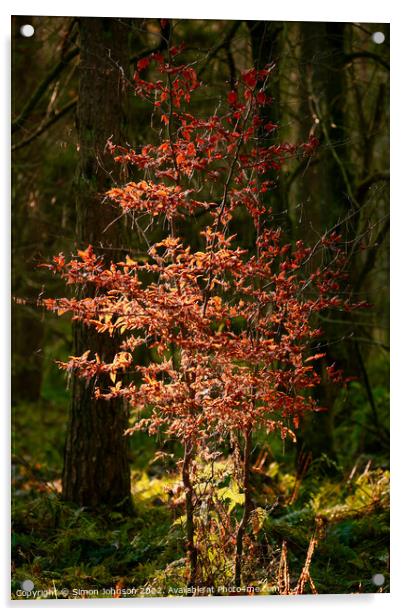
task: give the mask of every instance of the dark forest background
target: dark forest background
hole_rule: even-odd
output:
[[[131,91],[131,78],[138,60],[168,44],[186,43],[184,54],[193,62],[199,78],[207,84],[199,95],[200,110],[210,114],[242,69],[277,64],[269,88],[274,100],[264,111],[278,126],[276,142],[303,142],[312,134],[321,142],[314,157],[289,161],[277,175],[273,199],[274,224],[282,228],[289,242],[302,239],[311,246],[327,228],[341,232],[347,253],[353,299],[367,300],[371,307],[362,313],[324,316],[322,323],[327,364],[332,362],[356,379],[339,389],[323,381],[317,390],[321,406],[330,409],[305,422],[296,447],[265,437],[263,446],[252,453],[253,468],[259,467],[259,492],[268,488],[275,504],[265,529],[276,556],[282,539],[288,540],[293,570],[304,561],[315,508],[329,511],[326,537],[315,557],[313,578],[320,592],[370,592],[388,589],[389,347],[389,24],[185,20],[74,18],[19,16],[12,19],[12,220],[13,348],[12,371],[13,437],[13,592],[25,578],[45,587],[54,579],[69,588],[127,585],[165,584],[176,577],[183,547],[172,512],[164,506],[165,494],[172,489],[167,466],[157,458],[154,440],[139,434],[125,441],[121,435],[128,409],[113,414],[93,400],[82,384],[68,383],[54,362],[85,351],[91,345],[88,332],[73,327],[69,319],[46,314],[37,306],[38,297],[61,297],[67,293],[61,281],[39,266],[61,251],[69,254],[91,243],[115,254],[140,252],[140,238],[122,221],[103,234],[113,215],[100,209],[100,195],[114,184],[123,182],[105,148],[106,140],[137,146],[158,139],[150,122],[150,109]],[[259,580],[269,576],[270,552],[256,573]],[[24,39],[19,28],[29,22],[35,27],[35,36]],[[198,226],[182,229],[185,241],[192,242]],[[386,582],[375,586],[371,576],[380,573]],[[386,35],[383,44],[374,43],[374,32]],[[234,220],[242,234],[245,221]],[[247,233],[246,242],[249,249],[253,238]]]

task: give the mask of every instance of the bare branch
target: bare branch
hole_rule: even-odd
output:
[[[12,146],[12,151],[15,151],[19,149],[28,145],[42,134],[48,130],[51,126],[57,122],[68,113],[72,110],[76,108],[77,102],[77,97],[64,106],[59,112],[55,114],[44,124],[39,126],[37,130],[27,138]]]
[[[79,53],[79,47],[75,47],[63,58],[43,80],[26,104],[18,117],[11,123],[11,132],[12,134],[21,129],[32,112],[46,91],[48,87],[59,75],[66,67],[72,59],[76,57]]]
[[[347,64],[355,60],[362,59],[369,59],[374,61],[383,66],[386,70],[390,71],[390,67],[389,63],[384,60],[381,56],[372,52],[366,51],[355,52],[349,53],[344,55],[344,63]]]

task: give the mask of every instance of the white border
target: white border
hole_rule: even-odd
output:
[[[339,2],[326,0],[292,0],[286,2],[251,0],[245,2],[210,0],[198,4],[177,0],[156,0],[147,4],[133,1],[111,3],[104,8],[103,16],[168,17],[222,19],[262,19],[296,21],[354,21],[378,23],[391,22],[392,78],[391,115],[392,121],[391,246],[392,274],[391,280],[392,356],[392,549],[391,595],[370,595],[282,597],[190,599],[110,600],[63,601],[9,602],[9,549],[2,549],[1,574],[3,604],[6,608],[20,611],[30,608],[59,608],[80,611],[87,609],[131,609],[151,614],[190,610],[202,613],[212,609],[242,613],[248,609],[260,613],[276,609],[284,613],[319,614],[355,614],[366,613],[383,616],[384,610],[401,613],[398,607],[406,603],[407,550],[405,539],[406,513],[406,466],[405,455],[407,434],[405,373],[407,364],[405,313],[406,290],[406,188],[404,178],[406,174],[406,61],[407,21],[400,1],[343,0]],[[9,403],[9,344],[4,343],[9,340],[10,225],[9,208],[10,197],[9,162],[2,166],[3,198],[0,209],[0,228],[3,234],[0,246],[0,279],[4,286],[0,304],[1,308],[0,321],[2,328],[1,347],[3,354],[0,373],[0,390],[7,401],[2,407],[1,453],[3,488],[1,513],[3,522],[2,537],[7,537],[9,529],[8,499],[9,495],[9,444],[10,423],[7,419]],[[100,15],[97,4],[86,1],[72,0],[64,5],[54,1],[7,2],[2,5],[1,22],[3,51],[1,64],[2,104],[5,112],[1,114],[4,160],[9,161],[10,76],[10,15]]]
[[[385,2],[362,0],[341,0],[341,2],[329,2],[310,0],[304,2],[300,0],[292,0],[285,2],[254,0],[246,1],[220,0],[207,0],[201,3],[194,3],[183,0],[155,0],[154,2],[144,3],[125,1],[108,4],[104,7],[103,16],[156,17],[224,19],[261,19],[295,21],[353,21],[382,23],[390,21],[392,0]],[[100,15],[100,9],[91,2],[76,0],[72,0],[64,6],[51,1],[25,1],[10,2],[12,14],[31,15]]]

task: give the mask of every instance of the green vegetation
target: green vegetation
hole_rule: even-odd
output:
[[[172,461],[171,447],[160,453],[154,452],[154,440],[139,433],[132,440],[132,489],[135,515],[129,516],[107,510],[91,512],[60,500],[63,443],[66,426],[66,405],[54,403],[68,394],[53,373],[43,386],[44,397],[39,403],[20,405],[15,413],[13,447],[13,527],[12,542],[13,576],[12,594],[14,598],[24,580],[33,580],[36,589],[69,588],[71,598],[77,596],[74,589],[97,590],[99,598],[103,597],[103,590],[137,588],[137,596],[149,596],[155,592],[172,595],[185,586],[183,506],[180,476]],[[265,594],[277,594],[282,543],[286,542],[292,588],[302,569],[310,541],[319,519],[318,543],[311,562],[311,575],[318,593],[389,592],[389,473],[384,454],[356,454],[358,433],[351,431],[347,438],[345,425],[339,425],[335,433],[342,446],[339,462],[330,461],[335,473],[326,473],[326,460],[314,460],[302,481],[295,470],[293,445],[288,446],[283,453],[279,438],[265,442],[253,470],[256,485],[255,506],[251,522],[251,532],[256,538],[256,551],[248,561],[247,578]],[[214,483],[216,499],[240,516],[242,499],[230,472],[231,460],[226,456],[218,460]],[[359,426],[369,414],[359,383],[351,383],[340,413],[348,412]],[[213,552],[214,571],[221,571],[224,554]],[[386,398],[379,385],[375,391],[384,415]],[[384,574],[385,583],[377,587],[372,580],[375,574]],[[208,466],[202,463],[202,483],[208,475]],[[212,583],[221,586],[225,581],[215,577]],[[205,512],[201,511],[198,518],[204,523]]]

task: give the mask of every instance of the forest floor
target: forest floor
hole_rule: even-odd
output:
[[[95,513],[62,501],[60,497],[63,443],[66,424],[66,405],[45,400],[40,403],[19,405],[15,410],[13,425],[12,492],[12,599],[34,598],[22,589],[41,590],[35,598],[69,598],[177,595],[185,585],[183,505],[179,472],[170,455],[157,455],[153,440],[138,434],[132,445],[132,486],[134,515],[101,510]],[[257,518],[251,524],[252,543],[246,543],[247,563],[244,575],[247,585],[254,585],[260,594],[288,594],[294,592],[311,547],[310,581],[303,592],[333,593],[362,593],[389,592],[389,471],[383,457],[361,455],[346,464],[324,460],[314,460],[303,476],[295,470],[294,451],[270,441],[260,448],[253,469]],[[231,461],[226,455],[216,463],[224,479],[216,486],[217,499],[240,516],[239,490],[227,471]],[[231,581],[226,555],[212,547],[207,579],[218,586]],[[222,580],[216,572],[222,561],[224,565]]]

